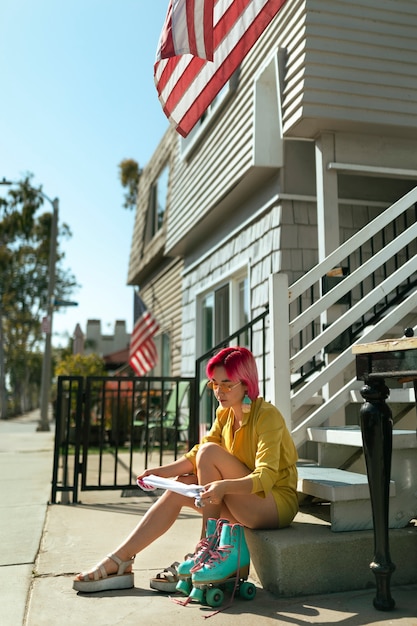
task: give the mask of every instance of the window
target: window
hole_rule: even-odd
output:
[[[227,284],[209,293],[203,298],[202,305],[202,320],[203,342],[203,352],[209,351],[212,346],[217,344],[230,334],[229,331],[229,284]]]
[[[246,324],[249,320],[249,305],[248,280],[246,276],[233,277],[230,281],[229,281],[204,294],[200,300],[199,312],[201,333],[199,333],[201,342],[200,351],[204,353]],[[245,333],[240,339],[241,344],[247,343],[247,337]]]
[[[209,352],[213,346],[220,343],[231,334],[244,326],[249,320],[249,286],[247,276],[241,272],[220,285],[202,295],[199,301],[197,326],[199,330],[197,334],[202,345],[197,346],[202,354]],[[214,411],[213,398],[211,394],[205,393],[200,404],[200,434],[205,434],[212,422]],[[236,343],[249,347],[248,340],[249,336],[247,332],[240,334],[239,339]],[[201,374],[204,379],[205,374],[203,369]]]
[[[167,163],[161,171],[159,175],[152,185],[150,189],[149,204],[147,216],[146,239],[149,242],[162,227],[166,210],[168,192],[169,166]]]

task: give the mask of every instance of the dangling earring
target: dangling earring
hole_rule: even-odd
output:
[[[245,395],[242,401],[242,412],[245,413],[249,413],[251,409],[251,401],[248,395],[247,396],[247,392],[245,392]]]

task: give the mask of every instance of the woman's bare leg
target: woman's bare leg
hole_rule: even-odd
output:
[[[123,561],[127,561],[148,546],[154,541],[161,536],[171,527],[178,517],[181,510],[184,506],[190,507],[199,512],[202,510],[195,507],[193,499],[167,490],[148,510],[129,536],[112,552]],[[117,567],[114,561],[106,557],[102,562],[108,575],[116,573]],[[181,477],[181,482],[196,483],[196,476]],[[79,574],[75,579],[81,579],[83,574]],[[131,568],[128,567],[126,571],[129,572]]]
[[[229,494],[224,499],[222,504],[211,504],[207,503],[203,510],[205,520],[209,517],[217,518],[222,517],[241,524],[249,528],[278,528],[278,513],[275,501],[271,493],[265,499],[253,494],[245,495],[246,496]],[[216,480],[241,478],[248,475],[250,471],[243,463],[223,448],[214,443],[205,443],[200,448],[197,455],[197,471],[199,484],[205,485]]]
[[[278,528],[278,514],[275,502],[271,494],[264,498],[251,494],[245,496],[239,495],[227,495],[222,504],[207,504],[201,509],[195,507],[194,501],[190,498],[167,490],[156,503],[154,503],[132,532],[117,548],[113,553],[123,561],[127,561],[165,533],[174,524],[183,506],[191,507],[203,515],[201,536],[204,536],[208,518],[222,518],[239,523],[249,528]],[[207,442],[200,447],[197,457],[197,464],[198,484],[204,485],[217,480],[239,478],[246,476],[250,473],[249,469],[231,454],[216,444]],[[106,558],[102,562],[108,574],[118,571],[115,562]],[[196,482],[196,477],[191,475],[180,477],[181,482],[192,483]],[[81,578],[81,574],[76,577]]]

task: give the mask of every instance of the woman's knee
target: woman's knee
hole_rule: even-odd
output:
[[[196,461],[198,466],[202,459],[212,458],[219,455],[219,450],[223,450],[218,444],[211,442],[207,442],[200,445],[197,452]]]

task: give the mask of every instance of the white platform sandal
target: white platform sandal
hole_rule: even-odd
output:
[[[118,565],[118,569],[117,573],[108,575],[102,562],[98,563],[95,568],[86,573],[81,574],[81,579],[77,579],[73,581],[73,589],[80,592],[91,593],[112,590],[126,589],[134,587],[134,576],[133,572],[125,573],[128,566],[133,566],[134,560],[134,556],[127,561],[123,561],[114,554],[108,554],[107,557],[112,560]],[[93,579],[89,578],[92,574]]]

